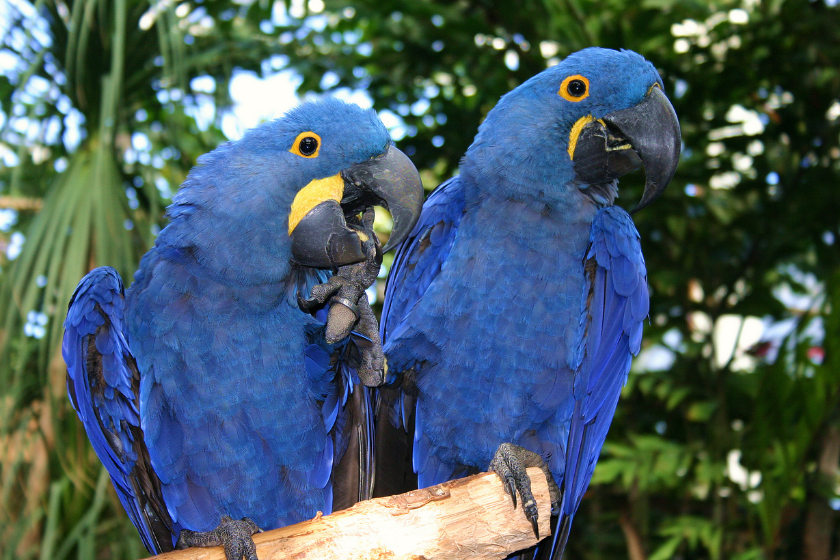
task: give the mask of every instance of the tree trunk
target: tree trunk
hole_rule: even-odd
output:
[[[647,560],[640,535],[627,513],[623,513],[619,519],[619,524],[623,532],[625,537],[628,555],[629,560]]]
[[[833,532],[836,521],[836,512],[830,507],[824,493],[811,491],[807,503],[807,512],[804,531],[804,560],[830,560]],[[831,483],[836,475],[840,461],[840,430],[834,426],[829,426],[821,442],[821,449],[816,476],[818,485],[830,487]]]

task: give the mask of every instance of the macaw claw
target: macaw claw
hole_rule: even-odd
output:
[[[361,219],[353,218],[348,219],[348,225],[356,230],[363,243],[363,250],[366,256],[365,261],[340,267],[337,273],[326,282],[313,287],[308,298],[304,298],[298,293],[298,303],[301,309],[308,312],[327,304],[329,308],[325,338],[328,343],[333,344],[346,338],[365,314],[364,307],[369,307],[364,291],[375,282],[380,270],[382,259],[382,252],[379,240],[373,230],[374,210],[368,209]]]
[[[192,547],[203,547],[224,546],[226,560],[258,560],[252,535],[263,531],[248,517],[238,520],[234,520],[228,516],[223,516],[220,523],[214,530],[207,532],[197,532],[185,529],[181,531],[176,546],[177,550]]]
[[[543,458],[538,454],[520,446],[509,443],[502,443],[497,450],[488,468],[499,476],[505,488],[506,493],[510,495],[515,509],[517,504],[517,492],[521,498],[522,508],[526,517],[531,523],[536,539],[540,539],[538,524],[538,510],[536,502],[531,490],[531,483],[526,471],[527,467],[539,467],[545,475],[547,480],[551,502],[551,515],[559,515],[562,494]]]
[[[364,261],[340,267],[337,273],[325,283],[316,285],[312,288],[309,298],[305,299],[298,293],[298,304],[301,309],[308,312],[323,305],[329,305],[325,331],[325,339],[327,343],[334,344],[344,339],[354,331],[369,341],[369,344],[360,344],[361,358],[357,372],[364,385],[376,386],[384,382],[385,360],[378,331],[378,323],[364,291],[375,282],[380,270],[382,259],[382,249],[378,238],[372,228],[374,211],[369,208],[363,215],[361,220],[348,219],[348,226],[356,228],[363,241],[363,250],[367,256]]]

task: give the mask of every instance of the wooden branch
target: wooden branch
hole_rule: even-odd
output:
[[[640,535],[627,513],[623,513],[619,518],[619,524],[624,534],[628,553],[629,560],[648,560],[642,544],[642,540]]]
[[[43,200],[39,198],[24,197],[18,196],[0,196],[0,208],[7,209],[12,209],[20,211],[40,211],[43,206]]]
[[[323,558],[370,560],[432,559],[467,560],[501,559],[514,552],[536,544],[536,538],[518,499],[515,511],[498,477],[492,473],[486,473],[395,496],[375,499],[359,503],[349,509],[301,523],[255,535],[254,539],[260,560]],[[550,534],[550,500],[545,476],[538,468],[528,468],[532,489],[539,508],[539,529],[541,538]],[[156,556],[154,560],[225,560],[221,546],[175,551]]]

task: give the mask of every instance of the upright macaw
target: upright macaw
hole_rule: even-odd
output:
[[[506,94],[487,116],[462,161],[459,175],[442,184],[425,202],[419,222],[397,252],[388,280],[380,333],[394,387],[380,391],[376,449],[376,494],[391,494],[413,484],[409,464],[421,488],[489,468],[499,474],[516,504],[517,492],[536,533],[537,510],[523,466],[543,466],[552,492],[552,513],[560,518],[552,541],[541,546],[554,558],[562,556],[571,522],[591,478],[631,362],[640,349],[643,322],[650,305],[639,235],[628,213],[613,203],[618,194],[617,177],[644,165],[648,179],[639,209],[657,198],[673,176],[680,154],[679,123],[654,66],[634,52],[591,48],[572,55]]]
[[[150,553],[186,546],[224,544],[228,558],[255,558],[252,532],[290,524],[352,504],[369,493],[371,415],[366,390],[358,383],[377,384],[384,376],[381,349],[358,336],[347,342],[325,333],[325,310],[309,294],[331,295],[342,289],[336,301],[321,296],[320,302],[351,311],[364,319],[373,317],[359,281],[370,282],[378,272],[382,249],[371,229],[372,205],[388,206],[396,220],[391,245],[406,237],[419,215],[423,192],[417,170],[395,146],[374,112],[331,99],[307,103],[200,158],[168,209],[169,222],[142,260],[131,287],[126,292],[115,269],[97,268],[82,279],[71,301],[65,325],[63,355],[68,367],[68,393],[96,452],[108,471],[121,501]],[[379,340],[374,318],[372,337]]]

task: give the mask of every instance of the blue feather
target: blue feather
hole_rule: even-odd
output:
[[[573,125],[584,116],[597,118],[638,104],[660,78],[651,64],[635,53],[588,48],[529,80],[503,98],[488,115],[461,163],[461,174],[441,185],[427,200],[420,219],[407,241],[398,249],[390,272],[382,316],[381,333],[393,383],[402,383],[403,398],[383,403],[396,409],[383,414],[398,428],[407,429],[413,412],[413,469],[422,487],[461,473],[486,469],[501,442],[515,443],[541,454],[564,491],[560,528],[545,549],[550,557],[562,556],[569,526],[592,475],[633,356],[639,351],[643,321],[649,311],[646,275],[638,234],[627,212],[612,205],[616,184],[591,188],[579,182],[567,148]],[[562,79],[577,74],[588,76],[591,95],[578,103],[567,102],[557,92]],[[523,149],[522,138],[540,138],[539,150]]]
[[[363,430],[371,441],[369,394],[360,388],[369,408],[349,413],[350,395],[359,380],[351,362],[353,341],[330,346],[324,340],[324,310],[311,315],[298,309],[297,294],[308,296],[314,284],[325,282],[333,272],[293,265],[288,230],[290,208],[298,192],[313,180],[328,177],[381,154],[393,142],[375,112],[330,99],[305,104],[200,158],[168,209],[169,222],[142,261],[128,292],[114,269],[98,268],[82,279],[68,309],[62,353],[68,366],[68,394],[97,454],[107,468],[122,503],[150,553],[171,550],[182,528],[206,532],[216,527],[222,515],[252,518],[262,529],[270,529],[332,511],[333,484],[346,484],[337,469],[355,430]],[[321,138],[318,158],[302,158],[290,149],[298,135],[309,130]],[[367,445],[353,455],[362,477],[369,476],[372,449]]]

